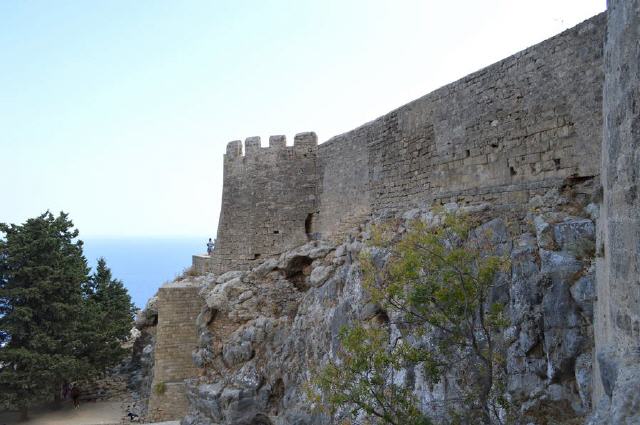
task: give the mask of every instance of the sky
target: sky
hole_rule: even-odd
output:
[[[68,212],[83,236],[118,237],[215,236],[221,200],[223,155],[227,141],[260,135],[264,146],[270,134],[286,134],[290,145],[296,132],[315,131],[321,142],[358,126],[446,84],[552,36],[604,10],[605,0],[326,0],[318,1],[224,0],[119,0],[99,1],[0,0],[0,222],[20,223],[47,210]]]

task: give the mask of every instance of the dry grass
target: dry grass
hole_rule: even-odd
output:
[[[202,275],[192,266],[191,266],[184,269],[181,274],[177,275],[175,279],[173,280],[174,282],[185,279],[189,277],[196,277]]]

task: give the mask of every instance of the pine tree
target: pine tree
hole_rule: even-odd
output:
[[[113,278],[104,258],[99,258],[96,269],[84,289],[86,300],[85,329],[87,333],[86,338],[92,343],[88,346],[87,356],[97,368],[111,367],[118,363],[127,352],[122,345],[129,335],[132,325],[135,308],[126,289],[121,281]]]
[[[64,383],[92,377],[117,363],[125,353],[122,346],[132,324],[133,305],[121,281],[113,279],[105,261],[101,258],[95,273],[91,276],[82,250],[83,242],[77,239],[78,233],[65,212],[56,217],[47,212],[20,225],[0,224],[0,231],[6,235],[0,242],[0,408],[19,409],[25,419],[29,407],[55,398]]]
[[[6,235],[4,240],[0,240],[0,328],[3,333],[3,346],[0,350],[0,404],[19,409],[24,418],[27,414],[27,409],[37,403],[51,398],[62,383],[85,373],[90,367],[87,359],[77,355],[85,345],[77,331],[83,311],[82,283],[87,281],[89,269],[82,253],[82,241],[74,241],[79,234],[64,212],[55,218],[49,211],[36,218],[27,220],[23,225],[12,225],[0,224],[0,231]]]

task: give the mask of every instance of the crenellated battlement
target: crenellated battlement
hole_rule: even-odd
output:
[[[294,147],[311,148],[318,146],[317,136],[315,132],[302,132],[304,133],[299,133],[295,135],[294,140]]]
[[[235,140],[227,143],[225,159],[229,160],[234,160],[238,158],[249,157],[254,157],[258,155],[262,155],[281,152],[284,150],[289,150],[293,152],[307,152],[314,151],[318,146],[318,139],[315,132],[303,132],[295,135],[293,146],[287,146],[286,136],[282,135],[274,135],[269,137],[269,143],[268,147],[261,147],[261,137],[257,136],[247,137],[244,142],[244,150],[242,140]]]
[[[305,242],[313,231],[308,223],[317,211],[317,187],[318,183],[317,162],[318,141],[315,132],[303,132],[295,135],[292,146],[288,146],[285,135],[274,135],[269,138],[268,146],[263,147],[259,136],[248,137],[243,141],[235,140],[228,143],[225,156],[222,204],[216,247],[214,251],[211,268],[217,271],[231,264],[237,268],[246,268],[254,262],[278,254],[288,247]]]
[[[286,146],[286,136],[282,135],[275,135],[269,137],[269,147],[272,148],[278,149],[285,148]]]
[[[244,142],[245,150],[245,156],[251,155],[260,152],[261,148],[261,140],[259,136],[252,136],[254,137],[249,137],[245,139],[245,144]]]
[[[234,158],[242,155],[243,150],[242,145],[242,141],[240,140],[233,140],[235,141],[228,142],[226,149],[226,157],[229,158]]]

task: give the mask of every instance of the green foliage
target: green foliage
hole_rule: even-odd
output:
[[[78,235],[77,230],[71,230],[72,224],[63,213],[57,218],[48,212],[35,219],[31,219],[21,226],[0,224],[0,231],[6,234],[6,239],[0,243],[0,327],[4,334],[3,347],[0,351],[0,400],[6,405],[23,409],[36,402],[49,398],[55,385],[63,382],[68,377],[87,370],[89,366],[87,359],[77,357],[76,353],[85,345],[78,332],[83,304],[81,286],[86,279],[88,272],[86,261],[82,255],[82,242],[72,242]]]
[[[372,230],[372,243],[389,251],[389,259],[381,269],[376,266],[369,251],[365,250],[360,256],[364,283],[374,301],[392,313],[395,327],[401,331],[403,337],[391,342],[384,330],[355,327],[341,334],[342,351],[338,355],[338,362],[330,365],[320,372],[314,382],[327,403],[335,410],[351,404],[355,409],[380,418],[386,423],[410,423],[419,413],[409,390],[389,384],[386,374],[392,374],[404,365],[419,365],[427,378],[436,383],[444,378],[455,379],[460,395],[455,404],[447,407],[448,423],[499,423],[500,411],[505,412],[509,407],[503,397],[505,373],[504,349],[500,333],[508,324],[502,303],[492,302],[492,291],[499,273],[508,270],[509,262],[495,252],[490,233],[472,229],[474,225],[469,219],[446,216],[441,227],[431,228],[421,221],[414,221],[402,238],[398,241],[391,222]],[[400,406],[394,411],[384,406]],[[452,376],[454,370],[464,372]]]
[[[64,212],[57,217],[47,212],[20,225],[0,224],[0,231],[6,235],[0,242],[0,403],[4,408],[19,409],[25,414],[28,407],[53,398],[63,383],[91,377],[113,364],[115,356],[120,356],[119,342],[123,340],[125,323],[131,324],[131,303],[122,284],[112,280],[104,262],[92,278],[82,251],[82,241],[77,240],[78,232]]]
[[[340,408],[347,408],[345,424],[350,419],[356,420],[361,413],[377,418],[388,424],[405,425],[427,425],[431,423],[416,407],[417,403],[410,390],[404,385],[395,383],[397,373],[402,367],[411,348],[399,342],[390,348],[388,332],[383,329],[358,326],[351,328],[343,328],[340,332],[341,349],[338,354],[339,363],[331,363],[317,374],[308,393],[318,404],[328,406],[329,413],[333,414]],[[319,389],[324,396],[323,401],[314,390]]]
[[[161,395],[165,394],[166,390],[166,386],[165,382],[159,382],[155,384],[153,390],[156,395]]]
[[[123,346],[123,342],[128,338],[135,312],[135,308],[126,289],[121,281],[113,278],[104,258],[99,258],[95,272],[90,278],[84,288],[85,302],[85,310],[82,330],[87,332],[87,340],[91,342],[86,353],[92,364],[97,365],[104,368],[114,366],[126,355],[127,351]]]
[[[201,274],[195,267],[191,266],[184,269],[181,274],[176,276],[173,282],[188,278],[189,277],[196,277],[201,276]]]

